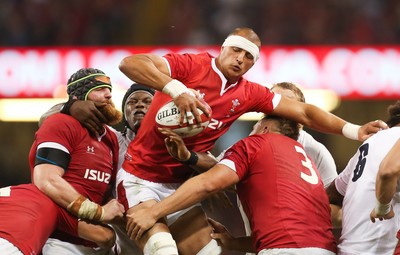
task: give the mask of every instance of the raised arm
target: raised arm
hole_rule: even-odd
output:
[[[167,128],[159,128],[159,130],[163,135],[168,136],[164,140],[167,149],[170,155],[177,160],[184,164],[188,165],[200,173],[204,172],[208,170],[212,167],[217,164],[218,161],[211,155],[207,153],[190,151],[186,146],[182,138]]]
[[[377,201],[376,207],[372,211],[370,215],[371,221],[375,223],[375,218],[379,218],[380,220],[393,218],[394,214],[393,209],[391,205],[392,198],[397,190],[397,185],[399,180],[400,174],[400,162],[399,158],[400,154],[400,139],[399,139],[385,157],[381,163],[379,169],[376,180],[376,197]]]
[[[201,101],[197,99],[189,89],[181,82],[170,77],[170,75],[167,64],[162,57],[152,54],[138,54],[136,55],[128,56],[122,60],[119,66],[120,70],[129,78],[133,81],[140,83],[167,94],[171,96],[181,113],[181,121],[182,123],[185,115],[186,114],[189,120],[194,116],[198,123],[202,122],[197,108],[200,108],[205,114],[209,116],[209,111]]]
[[[122,60],[119,66],[120,70],[129,78],[134,81],[138,83],[143,84],[152,88],[159,91],[162,91],[165,85],[172,80],[169,73],[167,64],[160,56],[152,54],[137,54],[126,57]]]
[[[380,120],[369,122],[360,127],[360,126],[352,124],[336,116],[313,105],[296,101],[283,96],[279,103],[273,112],[273,113],[286,118],[294,120],[308,127],[324,133],[341,134],[348,138],[355,140],[364,141],[372,135],[382,129],[387,129],[387,124]]]

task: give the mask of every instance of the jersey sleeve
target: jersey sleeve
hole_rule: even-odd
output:
[[[248,82],[249,83],[245,84],[246,87],[245,91],[247,94],[247,98],[248,102],[253,103],[253,104],[250,109],[250,111],[258,112],[262,112],[266,114],[268,114],[272,112],[280,102],[281,96],[280,94],[276,94],[270,91],[270,89],[260,84],[251,82]]]
[[[57,229],[67,234],[77,237],[79,237],[78,232],[78,225],[79,219],[66,211],[67,210],[63,208],[59,208],[58,220]]]
[[[321,143],[317,141],[309,134],[303,130],[301,130],[298,142],[302,144],[307,154],[314,162],[319,172],[325,188],[327,188],[334,179],[335,179],[337,175],[336,165],[334,160],[331,154],[327,148]]]
[[[349,161],[347,165],[343,171],[336,177],[335,181],[335,185],[338,192],[343,196],[345,196],[347,188],[348,182],[349,184],[350,179],[358,161],[359,155],[359,151],[357,151],[357,152]]]
[[[181,81],[188,77],[191,72],[192,68],[192,59],[190,54],[182,54],[170,53],[166,55],[165,54],[164,59],[166,59],[169,66],[170,74],[172,78],[177,79]]]
[[[259,137],[255,135],[248,137],[239,141],[226,151],[223,158],[219,163],[227,166],[233,170],[238,175],[240,180],[244,179],[246,177],[249,167],[251,164],[260,147],[259,147],[258,143]]]

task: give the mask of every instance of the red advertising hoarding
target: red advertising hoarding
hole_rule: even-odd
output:
[[[318,89],[329,89],[334,91],[343,99],[397,99],[400,95],[400,47],[392,46],[371,46],[353,47],[341,46],[329,47],[325,46],[295,47],[267,46],[262,48],[260,58],[253,68],[246,74],[246,78],[267,86],[277,82],[288,81],[300,84],[303,88]],[[160,55],[170,52],[191,53],[207,51],[216,56],[219,51],[219,46],[201,47],[171,47],[70,47],[48,48],[0,48],[0,98],[48,98],[53,96],[53,92],[57,86],[65,84],[69,76],[78,69],[84,67],[94,67],[102,70],[110,76],[113,84],[117,84],[123,88],[128,88],[132,82],[119,71],[118,66],[121,60],[128,55],[140,53],[152,53]]]

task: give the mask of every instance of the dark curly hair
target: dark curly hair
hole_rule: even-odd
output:
[[[279,130],[277,130],[279,133],[295,140],[297,140],[299,136],[300,129],[300,125],[298,122],[288,119],[284,118],[274,115],[266,115],[262,118],[265,120],[274,120],[278,122],[277,128],[278,126]]]
[[[76,96],[80,100],[86,100],[88,92],[95,88],[100,87],[107,87],[112,88],[112,85],[96,80],[96,76],[107,76],[104,72],[98,69],[92,68],[82,68],[76,72],[68,79],[67,92],[70,97]]]
[[[400,101],[398,100],[393,104],[389,106],[387,110],[389,115],[389,118],[386,122],[390,128],[399,124],[400,122]]]

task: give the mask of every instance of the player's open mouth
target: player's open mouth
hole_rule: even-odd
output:
[[[233,70],[237,72],[241,71],[241,68],[239,66],[235,65],[233,66]]]

